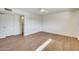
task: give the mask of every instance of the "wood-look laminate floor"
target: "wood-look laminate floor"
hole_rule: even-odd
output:
[[[79,49],[79,40],[76,38],[69,37],[60,35],[54,34],[43,32],[39,32],[37,33],[23,37],[22,35],[12,36],[2,39],[0,39],[0,51],[34,51],[47,40],[50,39],[54,40],[50,42],[47,47],[44,48],[43,51],[78,51]]]

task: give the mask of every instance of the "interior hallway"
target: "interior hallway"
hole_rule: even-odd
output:
[[[48,33],[46,32],[40,32],[30,35],[24,37],[20,35],[15,36],[11,36],[0,40],[0,50],[3,51],[34,51],[35,50],[47,40],[50,39],[52,39],[54,42],[51,41],[48,45],[48,46],[43,49],[43,51],[75,51],[79,50],[79,40],[78,42],[77,38],[74,38],[60,35]]]

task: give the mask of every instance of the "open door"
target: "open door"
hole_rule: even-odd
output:
[[[22,27],[21,26],[22,30],[22,35],[24,35],[24,16],[22,14],[21,19],[21,25]]]

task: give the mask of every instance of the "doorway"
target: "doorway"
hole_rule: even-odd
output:
[[[21,27],[22,35],[24,35],[24,15],[22,15],[21,18]]]

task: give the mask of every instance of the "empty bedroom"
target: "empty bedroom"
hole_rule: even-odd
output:
[[[0,51],[79,51],[79,46],[78,48],[79,44],[79,9],[77,8],[0,8]]]

